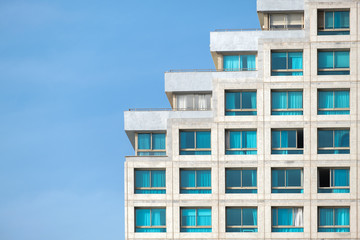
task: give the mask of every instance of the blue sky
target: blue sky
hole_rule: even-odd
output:
[[[215,29],[234,28],[257,28],[256,0],[228,0],[222,1],[206,0],[129,0],[85,0],[1,0],[0,5],[0,217],[0,240],[96,240],[100,239],[113,240],[124,239],[123,164],[125,155],[133,155],[133,150],[123,130],[123,111],[133,107],[170,107],[164,92],[163,73],[170,69],[206,69],[213,68],[209,47],[209,32]]]

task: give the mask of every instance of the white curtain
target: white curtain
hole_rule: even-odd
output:
[[[180,94],[176,96],[176,108],[180,110],[204,110],[211,109],[211,94]]]
[[[303,226],[303,208],[294,208],[294,226],[298,227]]]

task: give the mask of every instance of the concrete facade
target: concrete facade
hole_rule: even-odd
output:
[[[212,111],[130,111],[125,113],[125,130],[135,149],[136,145],[136,133],[147,132],[166,132],[166,156],[126,156],[125,167],[125,239],[325,239],[360,239],[360,152],[359,129],[360,119],[360,77],[360,2],[356,0],[258,0],[258,12],[304,11],[304,30],[214,32],[210,33],[210,49],[217,72],[189,72],[185,73],[169,72],[165,74],[165,90],[169,100],[173,102],[173,95],[184,92],[212,92]],[[317,34],[317,15],[319,9],[348,9],[350,13],[350,35],[321,36]],[[350,75],[318,75],[317,58],[319,49],[345,49],[350,51]],[[303,129],[304,137],[304,145],[303,154],[283,155],[271,154],[271,129]],[[303,168],[303,194],[271,194],[271,168]],[[257,194],[225,194],[225,172],[226,168],[257,168]],[[350,93],[350,115],[318,115],[318,89],[348,89]],[[257,155],[225,155],[225,131],[230,129],[257,129]],[[303,76],[271,76],[271,54],[272,50],[301,50],[303,54]],[[257,116],[225,116],[225,90],[256,90],[257,104]],[[271,90],[303,90],[303,115],[271,116]],[[350,193],[318,193],[318,170],[322,167],[341,168],[350,168]],[[333,207],[341,206],[350,208],[350,232],[318,232],[318,207]],[[350,129],[350,154],[318,154],[318,129],[344,129]],[[179,130],[211,130],[211,155],[179,155]],[[135,194],[134,185],[134,169],[166,169],[166,194]],[[181,207],[211,207],[212,232],[180,232],[180,211]],[[180,194],[180,172],[182,168],[197,169],[211,169],[211,194]],[[226,207],[257,207],[257,224],[258,232],[226,232]],[[272,207],[303,207],[303,232],[272,232]],[[166,208],[166,233],[135,232],[135,211],[137,207],[153,208],[158,207]],[[223,72],[223,55],[242,52],[256,52],[257,71]]]

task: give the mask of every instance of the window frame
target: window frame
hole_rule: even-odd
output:
[[[304,148],[304,129],[292,129],[294,128],[288,129],[283,129],[273,128],[275,129],[271,129],[271,154],[276,154],[276,155],[280,154],[281,155],[298,154],[303,154]],[[302,131],[303,133],[303,148],[293,147],[282,148],[280,145],[280,148],[274,148],[272,147],[272,143],[273,131],[280,131],[280,137],[279,141],[281,146],[281,132],[284,131],[295,131],[296,133],[296,141],[295,143],[297,147],[298,145],[298,131]],[[289,153],[283,154],[277,153],[273,153],[273,151],[302,151],[302,153]]]
[[[258,232],[258,215],[257,213],[256,225],[244,225],[243,222],[243,209],[255,209],[258,214],[258,206],[252,207],[253,206],[243,207],[230,206],[225,208],[225,231],[227,232],[231,232],[226,230],[229,228],[232,229],[238,228],[243,229],[256,229],[256,231],[239,231],[242,232]],[[228,209],[241,209],[241,225],[228,225],[227,220]]]
[[[134,219],[135,225],[134,223],[135,232],[142,233],[162,233],[166,232],[166,207],[135,207],[134,210]],[[136,223],[137,216],[136,211],[137,209],[141,209],[150,210],[150,226],[137,226]],[[155,209],[164,209],[165,211],[165,225],[153,226],[152,223],[152,210]],[[136,230],[137,228],[142,229],[165,229],[165,231],[155,232],[139,232]]]
[[[350,53],[350,49],[318,49],[317,52],[317,75],[323,76],[334,75],[350,75],[350,59],[351,58]],[[347,68],[336,68],[335,65],[335,52],[348,52],[349,54],[349,67]],[[332,68],[319,68],[320,63],[319,59],[319,53],[321,52],[332,52],[333,55]],[[334,73],[338,72],[342,72],[340,71],[346,72],[348,71],[349,73],[343,74],[319,74],[322,73],[330,73],[334,72]]]
[[[268,29],[273,30],[299,30],[304,29],[304,12],[300,12],[284,13],[277,13],[273,12],[275,13],[269,13],[268,16]],[[289,20],[288,22],[289,15],[294,15],[296,14],[301,15],[301,20],[302,24],[300,24],[300,28],[298,25],[289,25]],[[281,15],[283,16],[283,25],[272,25],[271,22],[272,18],[274,14]],[[275,27],[277,26],[284,26],[282,27]],[[289,27],[292,26],[294,27]]]
[[[283,76],[287,77],[296,76],[303,76],[304,66],[304,51],[303,49],[297,50],[284,49],[286,50],[278,49],[274,49],[272,50],[271,51],[271,55],[270,59],[271,61],[271,76]],[[273,69],[273,65],[272,54],[275,53],[286,53],[286,68],[284,69]],[[300,69],[289,69],[289,53],[299,53],[301,52],[302,54],[302,68]],[[299,75],[276,75],[276,73],[302,73]]]
[[[274,225],[273,220],[273,211],[271,211],[271,219],[272,229],[275,228],[290,228],[295,229],[302,228],[303,231],[304,229],[304,218],[302,224],[302,225],[298,227],[294,225],[278,225],[279,220],[278,214],[278,210],[276,216],[276,223],[277,225]],[[271,210],[276,209],[276,210],[281,209],[292,209],[292,216],[293,218],[292,220],[295,224],[295,208],[301,208],[304,215],[304,208],[302,207],[284,206],[273,206],[272,205]],[[273,230],[270,232],[274,232]]]
[[[211,224],[212,222],[212,207],[180,207],[180,227],[180,232],[184,232],[185,231],[181,231],[181,229],[210,229],[211,231],[209,232],[213,232],[212,231],[212,225],[206,225],[202,226],[201,224],[199,227],[198,222],[198,209],[210,209],[211,217]],[[183,223],[182,218],[183,220],[183,214],[182,210],[184,209],[191,209],[195,210],[195,217],[196,219],[195,224],[197,225],[193,226],[184,226]]]
[[[228,194],[257,194],[258,177],[257,172],[257,168],[225,168],[225,193]],[[230,170],[240,171],[240,187],[228,187],[227,184],[227,180],[226,182],[227,176],[227,171]],[[256,186],[252,187],[244,187],[243,184],[243,170],[251,170],[256,171]],[[256,193],[230,193],[226,191],[229,190],[256,190]]]
[[[242,155],[255,155],[257,154],[257,129],[225,129],[225,155],[240,155],[242,154],[227,154],[228,151],[242,151],[246,153]],[[240,143],[241,146],[243,142],[243,132],[255,132],[256,134],[256,148],[230,148],[230,138],[229,136],[230,132],[241,132]],[[246,154],[247,151],[256,151],[256,153],[250,154]],[[227,147],[228,145],[229,147]]]
[[[212,173],[211,168],[180,168],[179,174],[180,184],[179,183],[180,190],[180,194],[212,194],[212,184],[211,184],[212,179],[211,175]],[[181,175],[181,171],[195,171],[195,187],[182,187],[181,181],[182,181]],[[208,187],[201,187],[197,186],[197,177],[198,171],[210,171],[210,186]],[[210,193],[182,193],[181,190],[210,190]]]
[[[319,114],[319,111],[329,111],[333,112],[338,111],[349,111],[349,114],[326,114],[329,115],[350,115],[350,98],[351,98],[350,94],[350,89],[318,89],[317,94],[318,98],[317,105],[317,115],[327,115],[325,114]],[[335,105],[336,100],[335,97],[335,92],[340,92],[342,91],[348,91],[349,93],[349,108],[336,108]],[[320,96],[319,92],[332,92],[333,94],[333,108],[321,108],[319,107],[320,103]]]
[[[160,168],[162,169],[148,168],[134,168],[134,194],[166,194],[166,173],[166,169]],[[149,171],[149,179],[150,187],[136,187],[136,171]],[[152,175],[152,171],[164,171],[165,182],[165,186],[163,187],[152,187],[153,183],[151,180],[152,180],[151,173]],[[165,192],[163,193],[136,193],[136,190],[149,190],[149,191],[153,190],[155,191],[160,190],[164,190]]]
[[[143,157],[153,157],[153,156],[157,157],[162,156],[166,156],[166,148],[167,136],[166,132],[136,132],[135,137],[135,143],[136,141],[135,148],[136,156]],[[165,148],[163,149],[153,149],[153,134],[164,134],[165,138]],[[139,138],[138,135],[141,134],[150,134],[150,149],[139,149],[139,145],[138,147],[139,142]],[[165,154],[157,155],[153,155],[150,153],[163,153]],[[149,153],[149,155],[139,155],[139,153]]]
[[[350,9],[318,9],[317,13],[318,17],[317,28],[318,30],[318,35],[333,35],[330,33],[341,32],[347,32],[344,34],[340,34],[343,35],[349,35],[350,33]],[[348,12],[349,14],[349,27],[347,28],[335,28],[335,12]],[[326,13],[328,12],[332,12],[333,17],[333,21],[332,28],[326,28]],[[322,14],[322,19],[321,19],[320,18],[320,14]],[[321,23],[319,21],[321,20]],[[319,33],[321,33],[323,34],[319,34]]]
[[[285,192],[281,193],[277,193],[273,192],[273,189],[284,190],[304,190],[304,172],[303,168],[299,167],[291,168],[283,168],[273,167],[275,168],[271,168],[271,193],[274,194],[303,194],[303,192],[297,193],[287,193]],[[288,171],[286,170],[300,170],[301,175],[300,177],[300,181],[301,185],[299,186],[288,186],[287,179]],[[285,171],[284,178],[284,186],[273,187],[273,181],[272,174],[273,170],[283,170]]]
[[[317,131],[317,154],[350,154],[350,145],[351,144],[350,137],[350,128],[331,128],[333,129],[325,128],[318,128]],[[338,130],[346,130],[348,131],[349,139],[349,146],[347,147],[335,147],[335,131],[337,131]],[[332,143],[333,147],[319,147],[319,131],[332,131],[333,133],[332,137],[333,135]],[[349,152],[349,153],[319,153],[319,149],[320,151],[327,150],[334,150],[332,151],[341,150],[348,150]]]
[[[257,114],[257,90],[249,89],[244,89],[240,90],[225,90],[225,107],[224,105],[225,112],[225,116],[256,116]],[[230,109],[227,108],[227,99],[226,94],[228,93],[239,93],[240,95],[240,100],[239,104],[240,108]],[[243,93],[255,93],[256,99],[256,108],[244,108],[243,105]],[[231,113],[232,112],[255,112],[255,114],[233,115],[227,115],[227,113]]]
[[[298,116],[303,115],[304,107],[304,92],[301,88],[301,90],[295,89],[288,89],[284,90],[280,89],[272,89],[271,91],[271,115],[276,116]],[[273,98],[272,96],[273,92],[286,92],[286,102],[287,108],[282,109],[278,108],[274,109],[272,106],[273,106]],[[289,108],[289,92],[301,92],[302,94],[302,108]],[[296,112],[294,111],[303,113],[299,115],[274,115],[272,112]]]
[[[350,194],[350,168],[348,167],[319,167],[317,168],[318,192],[319,193],[321,194],[323,192],[319,192],[319,190],[331,190],[342,189],[349,190],[348,194],[349,192]],[[333,184],[334,177],[335,173],[334,170],[348,170],[349,178],[348,180],[349,184],[348,186],[332,186]],[[329,187],[320,187],[320,175],[319,170],[328,170],[329,172]],[[331,192],[330,194],[334,193],[335,192]]]
[[[194,93],[188,92],[190,93],[185,92],[181,92],[173,94],[174,104],[175,102],[173,110],[180,111],[210,111],[212,108],[212,93],[210,92]],[[196,108],[194,107],[196,102],[195,96],[200,96],[198,95],[203,95],[207,96],[208,95],[210,97],[209,108]],[[179,108],[178,104],[178,96],[182,96],[180,95],[185,96],[192,95],[192,108]]]
[[[325,228],[323,229],[332,228],[348,228],[350,233],[350,214],[351,214],[350,210],[350,206],[318,206],[318,231],[319,233],[319,228]],[[335,225],[335,209],[339,209],[340,208],[346,209],[345,208],[349,209],[349,225]],[[321,226],[320,223],[320,209],[333,209],[333,225],[325,225]]]
[[[211,155],[211,129],[202,129],[198,130],[188,129],[179,129],[179,155],[187,156],[192,155],[197,155],[195,154],[181,154],[181,152],[210,152],[210,154],[197,154],[200,155]],[[194,132],[194,148],[181,148],[181,132]],[[197,148],[197,133],[199,132],[209,132],[210,134],[210,148]]]
[[[251,52],[247,53],[241,53],[227,54],[223,54],[222,59],[222,71],[229,72],[249,71],[257,71],[257,52]],[[228,69],[224,67],[225,63],[225,56],[238,56],[239,58],[239,68],[230,68]],[[241,56],[255,56],[255,68],[242,68],[240,65],[241,60]]]

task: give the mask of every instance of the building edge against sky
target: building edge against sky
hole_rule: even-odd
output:
[[[216,68],[211,71],[170,71],[165,73],[165,92],[173,109],[135,109],[125,112],[125,130],[135,150],[135,155],[126,157],[125,166],[125,239],[360,239],[359,178],[359,108],[359,65],[360,0],[257,0],[257,8],[261,29],[256,31],[232,30],[217,30],[210,33],[210,51]]]

